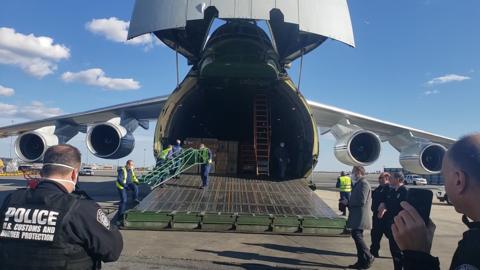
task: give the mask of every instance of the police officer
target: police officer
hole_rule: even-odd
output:
[[[75,147],[68,145],[58,145],[49,148],[45,153],[43,167],[41,173],[42,179],[36,189],[20,189],[10,194],[4,201],[0,209],[0,269],[99,269],[100,261],[109,262],[117,260],[123,248],[123,243],[121,235],[115,226],[111,225],[108,219],[99,206],[95,202],[84,197],[73,194],[81,162],[80,152]]]
[[[390,190],[389,182],[390,178],[390,173],[384,172],[379,175],[378,182],[379,180],[379,185],[372,193],[372,209],[373,215],[372,219],[371,242],[370,253],[377,258],[379,258],[380,243],[382,238],[385,233],[385,225],[383,219],[378,219],[378,209],[381,203],[381,202],[385,201],[386,196]]]
[[[397,270],[402,270],[402,258],[403,256],[401,251],[396,243],[392,233],[391,226],[394,222],[394,218],[402,209],[400,203],[406,200],[408,191],[404,184],[404,177],[403,173],[399,172],[394,172],[390,181],[391,190],[385,195],[385,201],[381,203],[378,209],[378,218],[382,219],[385,226],[385,234],[389,241],[389,245],[391,254],[393,259],[394,269]]]
[[[205,151],[202,153],[205,153],[205,160],[203,164],[201,164],[201,173],[202,185],[198,188],[202,189],[207,187],[208,185],[208,179],[209,173],[211,169],[212,159],[212,153],[204,144],[200,144],[200,145],[199,149]]]
[[[350,200],[350,196],[352,189],[352,182],[349,176],[346,175],[344,171],[342,171],[340,176],[337,180],[337,182],[336,187],[340,189],[340,204],[342,205],[341,209],[343,213],[343,216],[346,216],[346,210],[348,203]]]
[[[450,270],[480,270],[480,195],[480,134],[474,134],[461,139],[451,146],[443,160],[442,173],[445,183],[445,190],[456,211],[464,215],[462,219],[469,229],[463,234],[463,238],[459,243],[451,261]],[[403,202],[402,206],[404,210],[395,218],[395,222],[392,226],[392,231],[400,249],[404,251],[404,266],[406,270],[418,270],[423,269],[436,270],[440,269],[438,258],[431,256],[430,251],[435,227],[431,220],[428,227],[418,213],[410,204]]]
[[[116,184],[117,189],[120,197],[119,208],[117,215],[117,220],[120,225],[127,207],[128,197],[127,190],[133,191],[133,199],[135,203],[139,203],[138,194],[139,193],[138,188],[139,182],[136,176],[134,169],[134,164],[133,160],[129,160],[126,162],[126,166],[118,168],[118,174]]]

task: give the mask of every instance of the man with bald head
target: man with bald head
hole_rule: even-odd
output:
[[[44,163],[41,172],[42,178],[36,188],[21,189],[9,194],[0,208],[0,269],[98,269],[101,261],[108,262],[117,260],[123,248],[122,238],[117,228],[111,225],[107,217],[96,203],[85,196],[74,194],[81,162],[81,155],[77,148],[70,145],[58,145],[48,148],[44,155]]]
[[[456,211],[464,215],[462,220],[469,229],[463,235],[463,239],[459,242],[449,269],[460,270],[480,270],[480,145],[480,133],[464,137],[451,146],[443,160],[442,173],[445,184],[445,189],[449,199],[454,206]],[[398,245],[404,252],[404,269],[440,269],[438,258],[430,256],[430,251],[435,227],[432,222],[427,226],[416,210],[408,203],[402,202],[403,210],[395,218],[395,222],[392,226],[393,234]]]

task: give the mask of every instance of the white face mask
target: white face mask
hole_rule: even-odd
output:
[[[44,178],[44,179],[53,181],[58,182],[62,182],[70,184],[72,184],[73,188],[73,191],[75,191],[76,186],[76,182],[72,181],[74,180],[69,180],[53,178]],[[75,170],[75,168],[68,165],[56,163],[44,163],[43,166],[47,165],[48,166],[55,166],[64,167],[70,169]],[[78,178],[77,176],[77,180],[78,182]]]
[[[351,178],[352,182],[356,182],[358,179],[356,175],[354,174],[352,174],[350,178]]]

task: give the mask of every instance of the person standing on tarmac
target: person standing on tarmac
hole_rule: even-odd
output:
[[[372,193],[372,210],[373,214],[372,219],[371,242],[370,251],[374,257],[379,258],[380,243],[383,236],[386,233],[384,221],[383,219],[378,218],[378,209],[381,203],[385,201],[386,195],[390,192],[390,188],[389,184],[390,182],[390,173],[384,172],[379,175],[378,182],[379,180],[379,185]]]
[[[77,148],[70,145],[63,144],[50,147],[44,154],[44,163],[41,172],[41,181],[35,189],[20,189],[8,195],[0,208],[0,269],[37,269],[41,270],[70,269],[100,269],[102,262],[112,262],[118,259],[123,248],[123,239],[116,226],[112,225],[98,204],[84,196],[80,196],[72,193],[75,189],[81,162],[81,155]]]
[[[378,209],[378,218],[382,220],[385,226],[385,234],[389,240],[389,244],[390,250],[393,260],[394,270],[401,270],[403,262],[403,255],[396,242],[393,236],[392,232],[391,227],[394,222],[394,218],[402,209],[401,202],[406,201],[408,191],[404,184],[404,177],[403,173],[399,172],[394,172],[390,181],[391,190],[386,194],[384,202],[381,203]]]
[[[344,171],[342,171],[339,178],[338,177],[336,187],[340,189],[340,206],[342,213],[343,211],[343,216],[346,216],[346,209],[349,201],[352,188],[352,182],[350,177],[346,175]]]
[[[457,212],[463,214],[462,220],[469,229],[463,235],[453,256],[449,270],[480,270],[480,155],[480,133],[464,137],[452,145],[443,158],[442,173],[445,183],[445,189],[449,199]],[[435,226],[430,219],[428,228],[416,209],[406,202],[402,202],[403,210],[395,217],[395,221],[392,227],[393,234],[399,247],[404,253],[404,270],[440,270],[439,259],[430,255]]]
[[[371,267],[375,259],[371,254],[363,238],[363,230],[371,230],[371,189],[369,184],[365,177],[365,169],[361,166],[354,166],[352,172],[352,179],[355,183],[351,193],[351,196],[349,206],[349,214],[347,222],[347,226],[351,229],[351,234],[357,250],[357,261],[355,264],[348,266],[348,268],[355,269],[367,269]]]
[[[120,198],[119,207],[116,220],[118,225],[121,225],[127,206],[128,201],[128,197],[127,190],[133,191],[133,199],[135,203],[139,204],[139,192],[138,188],[139,182],[136,176],[134,169],[134,164],[133,160],[129,160],[126,162],[126,166],[118,168],[118,174],[116,182],[116,186],[119,193]]]
[[[202,189],[207,188],[208,184],[208,179],[209,173],[211,169],[212,157],[212,153],[204,144],[200,144],[200,145],[199,149],[205,151],[206,153],[205,159],[206,157],[205,163],[201,164],[201,173],[202,185],[198,188]]]

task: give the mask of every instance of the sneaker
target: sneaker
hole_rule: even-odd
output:
[[[202,186],[200,186],[199,189],[204,189],[204,187]]]
[[[380,258],[379,253],[380,252],[376,252],[370,251],[370,252],[374,258]]]
[[[140,202],[140,200],[136,199],[134,201],[135,204],[139,204]]]

